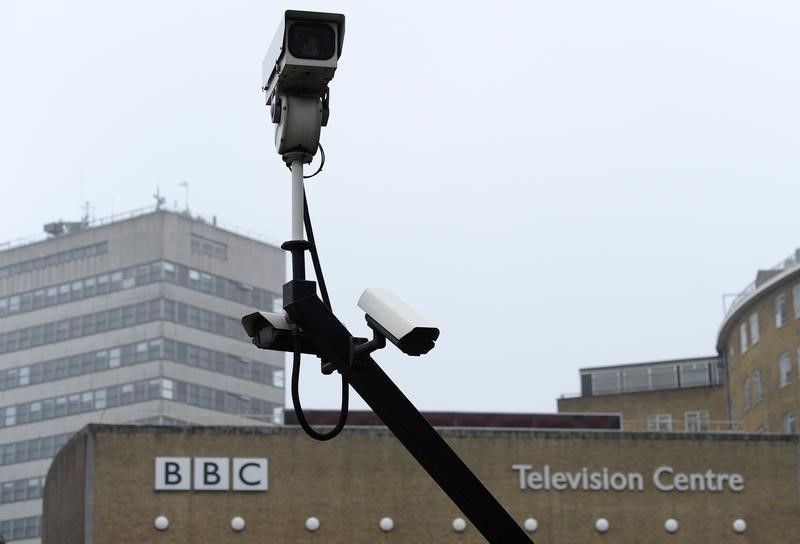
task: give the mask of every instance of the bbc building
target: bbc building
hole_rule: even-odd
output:
[[[241,329],[240,317],[254,310],[278,307],[286,270],[283,252],[274,245],[206,220],[158,207],[125,214],[104,221],[48,224],[45,239],[6,244],[0,252],[0,533],[7,541],[37,543],[41,530],[41,496],[51,459],[72,436],[90,422],[172,424],[265,425],[282,424],[284,363],[281,355],[254,349]]]

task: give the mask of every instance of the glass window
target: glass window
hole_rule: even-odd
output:
[[[285,373],[283,369],[275,369],[273,372],[273,386],[280,388],[285,387]]]
[[[779,381],[781,387],[785,386],[791,383],[792,375],[792,367],[791,356],[789,352],[786,352],[781,355],[778,362],[779,368]]]
[[[672,431],[672,419],[671,414],[656,414],[647,416],[647,431]]]
[[[704,432],[709,430],[709,411],[692,411],[685,413],[685,430],[688,432]]]
[[[755,402],[760,401],[763,397],[763,386],[761,378],[761,372],[758,370],[756,370],[753,375],[753,397]]]
[[[749,319],[750,329],[750,336],[751,344],[755,344],[758,343],[760,336],[759,331],[758,314],[756,313],[751,314]]]
[[[787,310],[786,303],[785,294],[782,293],[775,297],[774,301],[775,317],[775,324],[776,328],[780,328],[786,323],[787,319]]]
[[[748,346],[747,324],[743,322],[740,326],[740,352],[743,354],[747,352]]]
[[[681,387],[693,387],[710,385],[710,378],[708,364],[706,363],[690,363],[680,365],[681,383]]]
[[[5,408],[4,415],[4,426],[12,426],[16,424],[16,406],[10,406]]]
[[[751,397],[750,393],[751,387],[751,382],[749,378],[746,378],[744,382],[743,389],[743,402],[745,411],[749,410],[751,406]]]
[[[793,306],[795,320],[796,319],[800,318],[800,284],[793,286]]]
[[[784,415],[783,420],[783,429],[785,433],[793,434],[797,433],[797,417],[795,412],[789,412]]]
[[[620,381],[620,373],[617,371],[597,371],[592,374],[593,386],[592,391],[596,394],[611,394],[621,392]]]
[[[628,392],[642,391],[650,389],[650,384],[648,368],[644,367],[640,367],[638,368],[629,368],[623,370],[624,389]]]

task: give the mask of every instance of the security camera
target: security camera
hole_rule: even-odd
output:
[[[382,334],[406,354],[416,356],[427,353],[433,348],[440,331],[427,319],[405,303],[387,289],[367,288],[362,294],[357,304],[366,314],[366,319],[369,326],[378,333]]]
[[[290,352],[294,350],[294,342],[292,326],[283,314],[264,312],[256,312],[244,316],[241,321],[246,333],[252,340],[253,344],[262,349]],[[303,335],[302,331],[298,331],[300,352],[317,355],[317,351],[311,342]]]
[[[329,95],[328,84],[334,75],[343,44],[345,19],[343,14],[286,10],[269,50],[263,61],[263,89],[266,94],[266,103],[271,106],[270,110],[272,122],[276,124],[275,143],[278,153],[285,157],[291,153],[298,153],[303,162],[310,162],[319,145],[320,127],[327,125],[329,113]]]
[[[282,19],[263,63],[263,88],[266,93],[267,105],[272,104],[276,96],[286,95],[322,98],[327,94],[328,84],[334,75],[343,45],[345,17],[341,14],[287,10]]]

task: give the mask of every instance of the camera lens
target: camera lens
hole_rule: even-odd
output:
[[[288,39],[288,45],[291,55],[299,59],[326,60],[331,58],[335,54],[336,44],[335,34],[330,25],[319,23],[294,23],[289,30]]]

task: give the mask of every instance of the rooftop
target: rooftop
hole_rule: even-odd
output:
[[[188,210],[175,208],[162,204],[153,205],[104,217],[90,219],[87,215],[80,221],[73,222],[59,221],[44,225],[44,230],[41,234],[0,242],[0,252],[52,239],[127,220],[161,211],[186,217],[197,222],[210,225],[233,234],[255,240],[272,246],[279,247],[281,243],[276,240],[268,238],[259,233],[240,228],[218,220],[215,215],[208,219],[204,216],[191,214]]]

